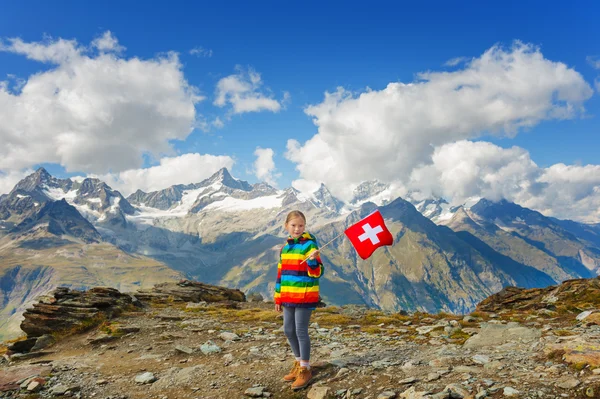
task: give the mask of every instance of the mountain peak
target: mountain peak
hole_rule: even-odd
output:
[[[220,183],[227,187],[234,189],[237,189],[245,191],[252,191],[252,186],[248,183],[246,181],[238,180],[232,177],[227,168],[223,167],[206,180],[204,181],[208,183],[204,185],[209,185],[215,183]]]
[[[44,167],[39,167],[33,175],[45,178],[50,178],[51,176]]]

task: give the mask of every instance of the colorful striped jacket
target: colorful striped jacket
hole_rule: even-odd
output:
[[[309,259],[302,263],[308,256],[312,252],[318,249],[318,245],[315,237],[305,231],[301,236],[295,239],[289,237],[286,243],[281,250],[275,289],[274,302],[278,304],[289,307],[315,308],[320,300],[319,293],[319,278],[322,274],[323,270],[322,262],[319,255],[314,259]]]

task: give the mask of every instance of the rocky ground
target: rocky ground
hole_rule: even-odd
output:
[[[121,399],[152,398],[242,398],[247,397],[300,398],[405,398],[600,398],[600,292],[596,291],[600,279],[569,281],[553,291],[510,291],[482,304],[478,311],[466,316],[417,314],[390,314],[355,306],[318,308],[313,315],[310,330],[313,347],[314,382],[306,389],[294,393],[281,379],[291,366],[291,354],[281,328],[282,322],[272,303],[224,301],[207,303],[182,301],[175,295],[145,302],[137,307],[130,306],[118,315],[85,332],[57,336],[52,346],[21,355],[9,350],[0,364],[0,397],[39,398],[62,396],[81,398]],[[581,299],[563,305],[567,296]]]

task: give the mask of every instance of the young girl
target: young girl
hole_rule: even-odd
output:
[[[304,388],[309,384],[312,377],[312,372],[310,368],[310,341],[308,333],[309,320],[312,312],[316,307],[319,301],[319,279],[323,270],[316,239],[313,235],[305,231],[306,219],[301,211],[292,211],[287,216],[284,227],[289,234],[287,241],[281,251],[274,297],[275,309],[279,312],[283,311],[284,331],[296,359],[290,373],[283,377],[284,381],[292,382],[292,389],[296,390]]]

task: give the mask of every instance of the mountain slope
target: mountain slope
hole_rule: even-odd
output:
[[[85,289],[95,286],[108,286],[127,292],[134,291],[141,288],[147,288],[164,281],[174,281],[183,278],[181,274],[170,269],[165,265],[147,257],[126,253],[107,243],[87,244],[58,238],[47,232],[39,230],[17,238],[7,237],[0,239],[0,341],[20,335],[19,325],[23,311],[34,302],[35,298],[59,286],[64,286],[76,289]]]

